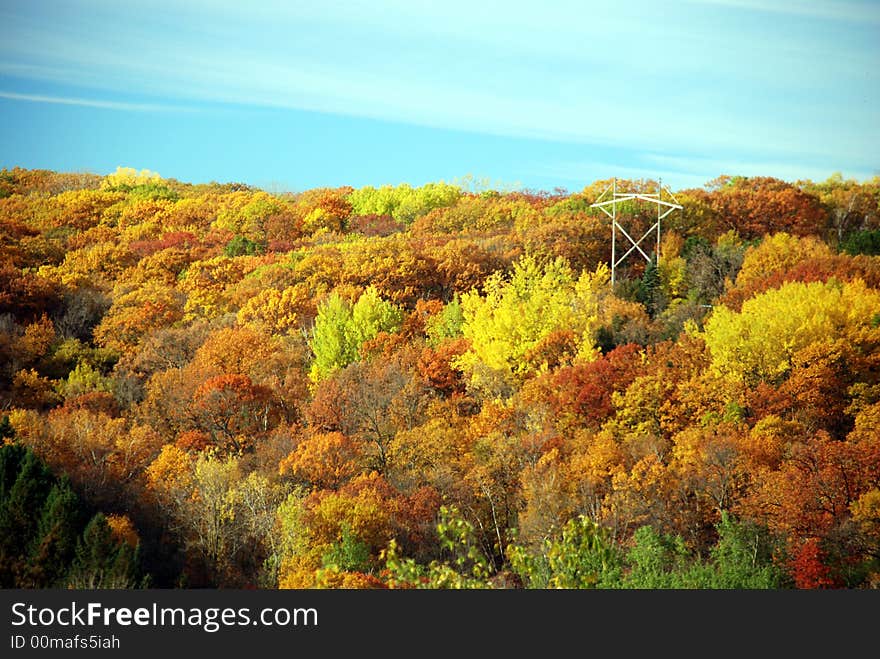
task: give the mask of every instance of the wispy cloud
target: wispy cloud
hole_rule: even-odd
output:
[[[773,176],[787,181],[806,180],[821,181],[839,171],[844,177],[865,180],[873,178],[878,172],[865,168],[849,169],[837,167],[830,168],[811,163],[801,163],[771,160],[747,160],[732,158],[709,158],[648,153],[642,155],[641,159],[649,163],[653,163],[659,168],[685,175],[703,173],[710,173],[749,176]]]
[[[627,166],[613,161],[583,159],[541,163],[532,168],[532,174],[541,177],[563,181],[577,182],[581,184],[610,177],[616,177],[634,180],[656,180],[662,177],[664,186],[674,189],[696,188],[704,186],[708,181],[717,176],[720,172],[702,174],[673,171],[659,166],[653,167],[649,165],[639,166]]]
[[[663,178],[664,184],[674,189],[699,188],[721,174],[747,176],[771,176],[790,182],[801,180],[824,181],[838,170],[846,178],[868,180],[878,175],[878,171],[872,171],[864,169],[842,171],[838,168],[829,169],[814,165],[772,160],[745,160],[733,158],[712,158],[644,153],[633,156],[629,159],[633,164],[625,165],[607,160],[595,159],[563,160],[538,164],[531,170],[534,175],[560,180],[586,182],[613,176],[635,180]]]
[[[69,97],[17,93],[4,91],[0,91],[0,98],[19,101],[80,106],[121,111],[148,112],[194,111],[195,109],[181,106],[141,103],[136,103]]]
[[[752,0],[686,0],[695,4],[702,4],[731,7],[744,10],[793,16],[813,17],[839,21],[880,23],[880,7],[875,0]]]

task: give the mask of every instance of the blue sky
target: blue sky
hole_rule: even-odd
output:
[[[836,172],[862,180],[880,173],[880,3],[875,0],[718,0],[501,2],[494,0],[419,2],[415,0],[302,2],[209,0],[33,0],[0,2],[0,165],[109,173],[118,166],[147,168],[184,181],[240,181],[272,189],[296,191],[318,186],[412,184],[474,176],[499,187],[576,190],[607,176],[659,178],[675,189],[701,185],[721,174],[821,180]]]

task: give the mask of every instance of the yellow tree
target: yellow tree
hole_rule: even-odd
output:
[[[738,314],[723,306],[716,307],[705,324],[704,339],[710,351],[714,371],[731,383],[754,385],[761,381],[776,382],[789,372],[795,353],[814,342],[830,340],[848,335],[858,342],[858,334],[868,331],[880,312],[880,291],[868,288],[860,279],[845,283],[831,281],[809,283],[791,282],[747,300]]]
[[[298,311],[309,306],[310,302],[306,289],[299,286],[293,286],[280,290],[273,288],[265,288],[243,305],[237,315],[238,322],[242,325],[265,329],[270,333],[282,334],[298,328],[299,324]]]
[[[566,330],[575,334],[574,346],[577,358],[589,361],[595,356],[594,333],[599,324],[599,311],[602,300],[610,295],[609,274],[606,266],[600,265],[593,273],[585,272],[577,279],[565,259],[558,258],[543,265],[534,257],[526,256],[516,262],[509,277],[497,273],[489,277],[484,286],[485,297],[474,290],[462,296],[461,306],[464,317],[462,333],[471,343],[471,348],[453,363],[469,375],[471,385],[494,396],[509,394],[512,386],[542,367],[526,357],[554,331]]]
[[[273,534],[276,510],[287,494],[283,487],[269,482],[266,477],[254,472],[246,474],[239,458],[219,456],[209,451],[192,456],[174,445],[166,445],[146,470],[147,488],[168,517],[172,528],[189,554],[203,563],[214,585],[242,586],[247,583],[253,584],[274,542]]]
[[[820,258],[832,256],[832,252],[828,246],[817,238],[809,237],[797,237],[784,232],[780,232],[764,238],[757,246],[753,246],[746,249],[742,266],[736,278],[737,287],[744,288],[755,281],[765,279],[774,272],[787,269],[809,258]]]
[[[231,310],[229,300],[226,294],[227,287],[238,282],[248,273],[257,267],[258,261],[252,257],[231,258],[220,256],[206,260],[191,263],[178,288],[187,294],[185,308],[186,318],[191,319],[199,317],[213,318]]]
[[[101,242],[74,249],[66,253],[64,260],[59,266],[43,265],[38,270],[39,275],[70,288],[76,288],[90,286],[104,290],[110,290],[123,271],[137,262],[137,257],[125,246],[112,242]]]
[[[135,168],[119,166],[114,172],[105,176],[101,183],[101,189],[110,189],[129,188],[141,185],[161,182],[161,176],[157,173],[146,169],[136,170]]]
[[[221,201],[219,210],[212,228],[229,231],[234,234],[244,236],[252,240],[262,240],[265,236],[265,224],[268,219],[289,210],[289,205],[282,200],[267,193],[261,191],[256,193],[242,192],[234,192],[224,196]]]

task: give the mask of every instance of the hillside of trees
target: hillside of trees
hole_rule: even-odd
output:
[[[682,208],[665,219],[658,259],[630,258],[610,285],[610,220],[591,206],[611,181],[596,181],[577,192],[495,191],[472,181],[272,193],[241,184],[191,184],[123,168],[107,176],[14,168],[0,171],[0,587],[469,588],[878,588],[880,576],[880,176],[863,183],[836,176],[822,182],[722,176],[701,188],[673,191]],[[631,203],[621,219],[631,235],[640,237],[656,219],[655,207]],[[654,192],[655,181],[618,181],[620,189]]]

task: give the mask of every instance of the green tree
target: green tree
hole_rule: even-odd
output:
[[[492,587],[490,579],[492,573],[489,561],[481,550],[473,524],[464,518],[456,506],[440,506],[440,519],[436,528],[441,549],[445,556],[442,560],[433,560],[427,565],[421,565],[413,559],[400,556],[396,541],[392,540],[382,554],[388,574],[389,587],[436,589],[483,589]]]
[[[618,549],[614,546],[605,530],[587,517],[581,515],[567,522],[558,537],[546,539],[536,552],[517,546],[511,547],[508,552],[512,568],[529,588],[553,588],[576,589],[605,588],[617,583],[622,565],[622,558]]]
[[[47,467],[31,450],[20,445],[7,445],[0,447],[0,588],[44,588],[69,586],[87,588],[107,587],[122,588],[136,587],[140,583],[141,573],[138,550],[115,537],[102,513],[96,514],[87,525],[90,513],[82,501],[73,491],[67,477],[56,478]]]
[[[751,522],[737,520],[725,511],[718,525],[719,540],[711,551],[709,587],[725,589],[777,589],[789,584],[783,569],[775,563],[774,557],[781,549],[766,529]]]
[[[679,573],[688,568],[688,552],[681,537],[662,534],[650,526],[642,526],[633,535],[633,545],[626,557],[629,569],[621,582],[622,587],[634,589],[656,589],[676,587]]]
[[[464,323],[464,317],[461,305],[460,296],[456,293],[452,300],[447,304],[443,308],[438,314],[429,318],[426,324],[426,332],[430,345],[436,346],[446,339],[459,338],[462,334],[462,327]]]
[[[35,511],[40,511],[52,487],[54,479],[47,468],[32,451],[20,445],[5,445],[0,450],[0,587],[7,588],[20,587],[26,574],[27,558],[25,551],[36,535],[40,520]]]
[[[71,488],[66,478],[53,486],[47,498],[39,519],[37,530],[28,550],[28,570],[27,581],[31,587],[54,587],[61,586],[75,554],[79,534],[85,522],[85,512],[81,502]]]
[[[343,522],[341,526],[341,538],[326,551],[322,558],[323,568],[349,572],[364,572],[370,569],[370,549],[368,545],[354,534],[349,523]]]
[[[628,570],[619,584],[624,588],[647,589],[669,588],[690,589],[778,589],[791,585],[785,571],[777,564],[776,557],[781,554],[779,545],[766,529],[753,523],[737,520],[725,511],[716,527],[718,538],[706,561],[690,556],[681,537],[661,534],[649,526],[641,527],[634,535],[634,545],[627,555]]]
[[[2,445],[2,441],[8,439],[13,439],[15,435],[14,428],[11,426],[8,415],[4,415],[0,420],[0,445]]]
[[[394,305],[381,298],[375,288],[371,286],[362,293],[353,306],[335,292],[319,307],[311,340],[309,344],[315,356],[310,373],[313,382],[318,382],[337,369],[356,361],[361,344],[376,337],[379,332],[394,332],[400,327],[403,317],[401,311]]]
[[[395,187],[388,185],[377,188],[367,186],[354,191],[348,197],[354,215],[363,216],[369,215],[390,216],[399,222],[410,224],[418,217],[428,213],[431,209],[455,205],[461,196],[461,188],[441,182],[431,183],[415,188],[407,184],[402,184]]]
[[[84,589],[112,589],[135,588],[142,584],[139,575],[139,550],[115,539],[106,518],[102,513],[96,513],[86,526],[76,546],[75,555],[67,581],[69,587]]]
[[[234,257],[246,255],[251,256],[265,253],[265,243],[254,241],[242,235],[237,235],[224,247],[224,255],[228,257]]]
[[[864,254],[873,256],[880,255],[880,230],[866,230],[864,231],[856,231],[847,235],[841,244],[841,250],[846,253],[852,255]]]
[[[656,316],[665,306],[660,272],[655,258],[649,262],[641,279],[640,279],[637,291],[637,301],[644,305],[652,317]]]

